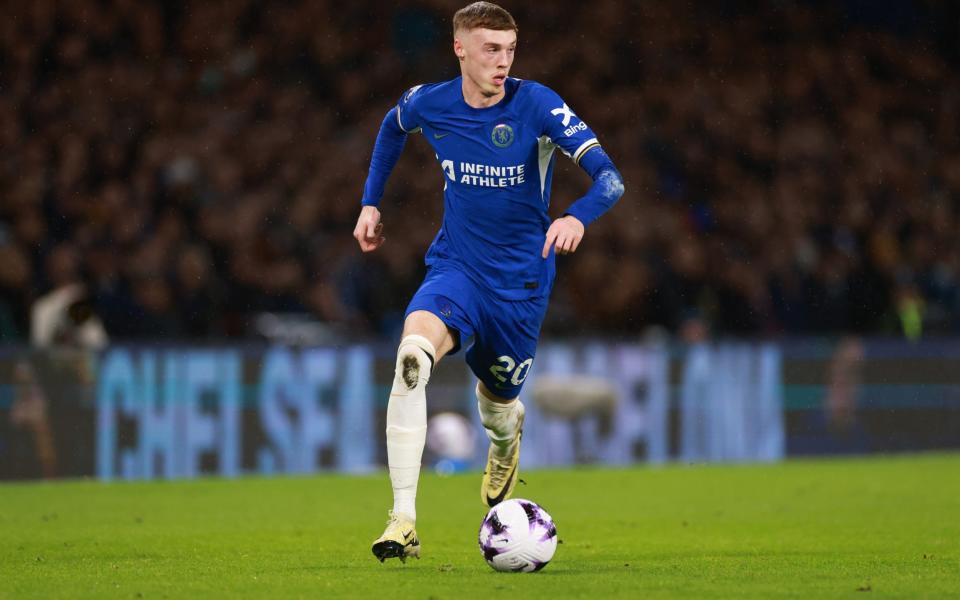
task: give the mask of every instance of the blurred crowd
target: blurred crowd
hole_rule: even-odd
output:
[[[459,75],[450,45],[450,18],[465,1],[429,0],[386,6],[379,2],[37,0],[19,4],[0,26],[0,340],[69,341],[215,339],[262,335],[263,315],[300,315],[335,335],[382,337],[397,334],[403,311],[424,272],[423,254],[441,222],[442,178],[426,141],[410,139],[381,204],[388,239],[382,251],[363,256],[351,236],[373,143],[384,114],[408,86]],[[559,275],[545,329],[550,334],[637,335],[652,328],[692,340],[710,336],[832,335],[849,332],[915,337],[960,332],[960,80],[956,44],[960,11],[950,2],[766,2],[597,1],[505,4],[521,26],[514,75],[547,83],[592,127],[626,179],[627,193],[611,213],[590,227],[577,254],[559,259]],[[553,216],[588,189],[590,179],[561,155],[555,180]]]

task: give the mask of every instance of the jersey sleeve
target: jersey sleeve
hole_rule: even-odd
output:
[[[423,85],[417,85],[406,91],[397,103],[397,121],[400,128],[406,133],[417,133],[421,131],[422,125],[418,108],[418,104],[421,97],[420,91]]]
[[[580,158],[589,150],[600,145],[596,136],[590,128],[561,98],[556,92],[544,86],[540,86],[536,95],[536,109],[541,116],[542,134],[548,136],[552,142],[560,148],[563,153],[579,164]]]

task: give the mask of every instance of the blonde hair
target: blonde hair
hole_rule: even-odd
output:
[[[484,1],[478,1],[458,10],[453,16],[453,27],[454,35],[461,30],[468,31],[479,28],[494,30],[508,30],[519,31],[515,21],[510,13],[498,5]]]

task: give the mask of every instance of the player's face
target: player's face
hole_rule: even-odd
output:
[[[455,40],[454,47],[460,61],[464,79],[477,88],[483,96],[494,97],[503,93],[506,79],[513,61],[517,42],[516,32],[511,30],[506,31],[482,29],[459,32]]]

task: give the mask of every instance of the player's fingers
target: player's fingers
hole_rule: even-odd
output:
[[[374,240],[378,240],[383,237],[382,233],[383,227],[383,222],[377,222],[373,230],[373,234],[370,238]]]
[[[365,227],[365,236],[368,240],[372,240],[376,238],[379,232],[383,225],[372,218],[366,222]]]
[[[556,239],[557,233],[555,228],[551,226],[546,235],[545,243],[543,247],[542,254],[542,258],[546,259],[548,257],[550,249],[554,244]]]
[[[568,255],[573,252],[578,238],[577,237],[576,232],[569,232],[565,241],[565,250]]]
[[[557,237],[555,248],[557,254],[562,255],[566,254],[566,249],[565,245],[566,241],[566,234],[561,232]]]
[[[382,237],[382,236],[373,240],[368,240],[364,239],[360,241],[361,250],[366,253],[378,249],[384,242],[386,238]]]
[[[377,235],[377,229],[380,224],[378,216],[375,214],[368,214],[364,222],[363,229],[363,236],[369,241],[373,240]]]
[[[571,249],[571,253],[576,252],[582,239],[583,239],[582,236],[575,236],[575,237],[573,241]]]

